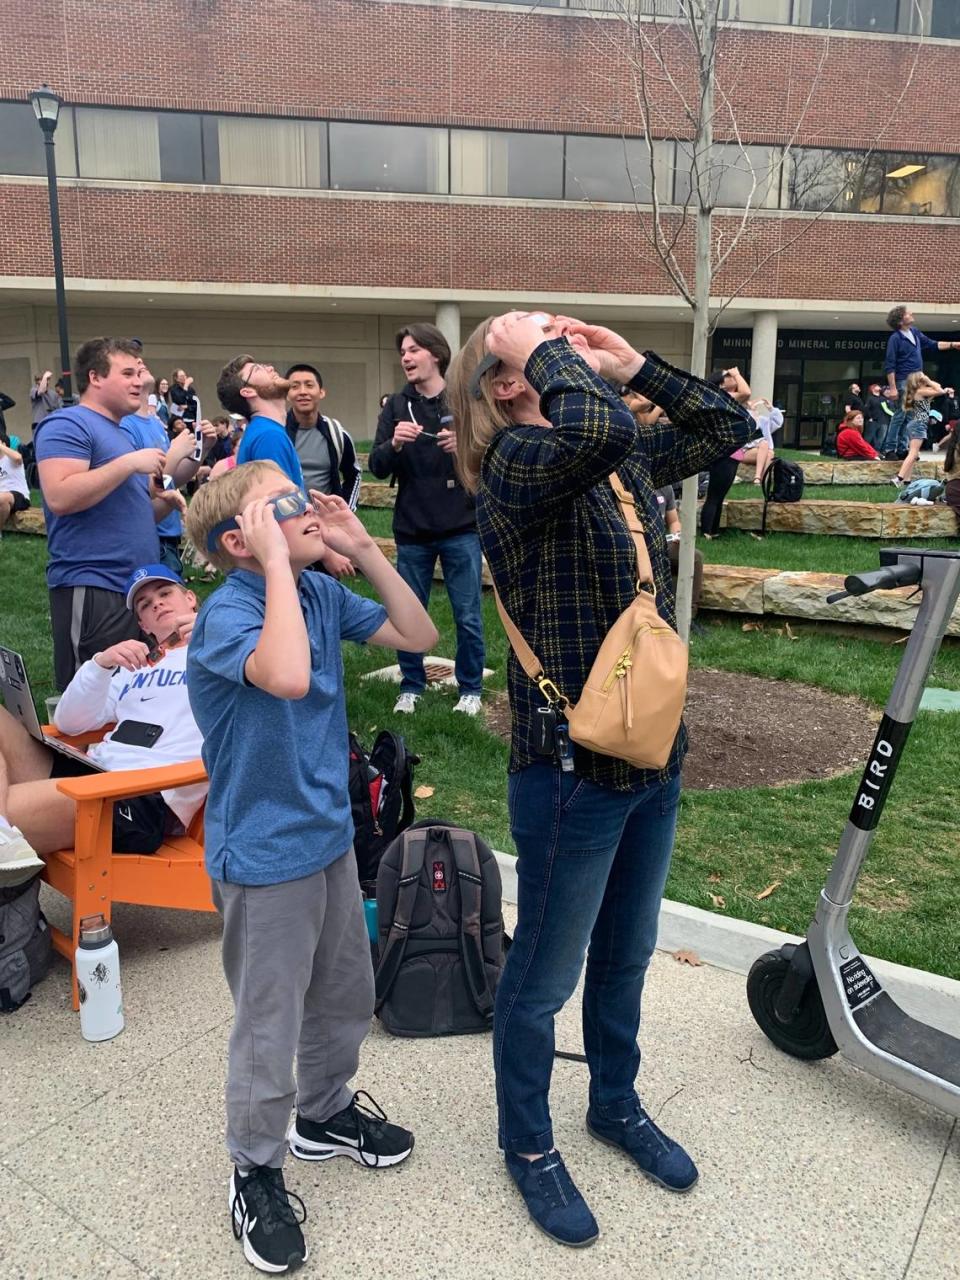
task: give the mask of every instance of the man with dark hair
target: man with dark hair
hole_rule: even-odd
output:
[[[168,514],[177,495],[165,495],[160,482],[166,451],[153,447],[135,449],[119,425],[121,417],[138,409],[144,368],[139,353],[127,339],[99,337],[84,343],[77,352],[74,373],[80,403],[51,412],[35,429],[34,439],[48,540],[47,580],[50,597],[55,679],[60,691],[66,688],[79,666],[102,650],[140,634],[135,621],[126,606],[125,583],[137,565],[157,562],[161,556],[156,524]]]
[[[380,414],[369,466],[375,476],[398,483],[392,526],[397,547],[397,570],[426,607],[429,598],[435,565],[439,558],[456,625],[457,643],[455,674],[461,697],[453,709],[471,716],[479,714],[484,655],[484,639],[480,604],[482,561],[473,499],[464,491],[455,471],[456,436],[445,396],[445,375],[451,351],[440,329],[426,323],[403,326],[395,337],[407,383],[403,390],[389,397]],[[398,651],[402,680],[394,712],[412,714],[427,684],[422,655]]]
[[[901,402],[909,373],[923,371],[922,351],[943,351],[960,349],[960,342],[931,339],[914,325],[914,314],[908,306],[899,305],[892,308],[885,320],[892,332],[887,344],[884,367],[888,387],[894,391]],[[886,458],[905,458],[907,447],[906,415],[900,407],[890,422],[882,452]]]
[[[280,376],[272,365],[258,363],[248,354],[241,354],[223,367],[217,385],[217,393],[223,407],[230,413],[242,416],[248,423],[236,454],[238,466],[257,459],[274,461],[301,489],[305,481],[297,453],[289,439],[285,428],[286,416],[286,399],[290,383]]]
[[[320,371],[313,365],[302,363],[290,366],[285,375],[290,387],[287,398],[289,407],[286,419],[286,432],[300,460],[306,489],[342,497],[352,509],[356,506],[362,476],[351,437],[337,420],[320,414],[320,403],[326,394]],[[328,547],[321,562],[325,570],[338,578],[354,572],[351,561]]]

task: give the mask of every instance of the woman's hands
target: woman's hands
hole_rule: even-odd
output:
[[[493,318],[486,339],[487,351],[498,357],[503,364],[522,371],[533,351],[547,339],[560,335],[545,330],[543,314],[515,311]]]
[[[587,324],[574,318],[557,315],[555,319],[558,336],[565,336],[572,346],[600,376],[621,383],[629,382],[643,364],[645,358],[639,353],[617,333],[603,326]]]
[[[565,336],[573,349],[601,376],[621,383],[629,381],[644,363],[644,358],[619,335],[603,326],[587,324],[572,317],[562,316],[547,317],[543,313],[511,312],[493,319],[486,340],[487,350],[498,357],[506,365],[523,370],[532,352],[544,341]]]

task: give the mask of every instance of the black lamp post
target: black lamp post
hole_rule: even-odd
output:
[[[68,404],[73,402],[70,351],[68,336],[55,154],[54,137],[63,100],[53,91],[44,85],[30,95],[30,100],[43,134],[45,147],[58,321],[61,369],[60,379],[64,388],[64,402]]]

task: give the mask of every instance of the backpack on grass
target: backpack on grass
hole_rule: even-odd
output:
[[[381,857],[388,845],[413,822],[415,814],[413,791],[413,771],[421,758],[407,751],[403,737],[390,731],[381,731],[368,754],[354,733],[349,735],[349,761],[348,784],[355,833],[354,844],[360,882],[365,894],[373,897]]]
[[[935,502],[943,497],[945,490],[945,484],[933,479],[917,479],[903,486],[895,498],[898,503],[910,504],[914,499],[921,498],[928,502]]]
[[[377,878],[377,902],[379,925],[379,960],[376,970],[376,1011],[385,1029],[396,1036],[422,1037],[482,1032],[491,1026],[495,991],[504,963],[501,875],[494,855],[484,841],[473,832],[440,820],[425,820],[407,829],[384,852]]]
[[[13,1012],[29,998],[32,988],[45,977],[50,965],[52,946],[49,926],[39,907],[40,878],[36,876],[28,882],[0,889],[0,1012]]]
[[[764,502],[761,529],[761,536],[765,536],[767,523],[768,507],[769,503],[791,503],[801,500],[804,487],[804,473],[799,465],[776,457],[765,469],[762,479],[762,490]]]

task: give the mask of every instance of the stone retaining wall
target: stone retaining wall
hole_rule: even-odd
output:
[[[873,485],[886,482],[896,474],[900,464],[896,462],[870,461],[841,461],[812,455],[810,461],[799,461],[807,485]],[[942,479],[942,464],[940,460],[924,457],[916,463],[913,474],[914,479]],[[742,463],[737,473],[742,481],[752,481],[755,474],[755,465]]]
[[[810,499],[803,499],[794,503],[769,504],[768,508],[767,531],[880,538],[905,538],[958,537],[958,520],[952,509],[942,504],[926,507],[916,507],[895,502],[881,503]],[[760,530],[764,505],[761,499],[734,499],[725,502],[722,523],[724,527],[752,531]]]

